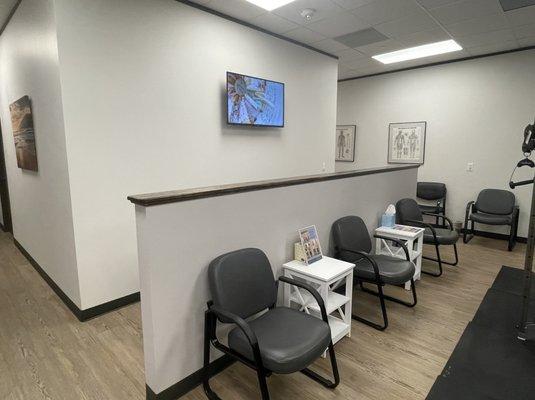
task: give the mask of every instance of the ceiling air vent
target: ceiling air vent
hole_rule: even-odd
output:
[[[503,9],[505,12],[526,7],[535,5],[535,0],[500,0],[501,5]]]
[[[333,39],[343,44],[352,48],[355,48],[387,40],[389,38],[376,30],[372,28],[366,29],[347,34],[335,38]]]

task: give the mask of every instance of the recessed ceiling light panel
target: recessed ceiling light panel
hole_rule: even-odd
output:
[[[453,40],[446,40],[448,41],[443,41],[410,48],[405,49],[373,56],[372,58],[376,59],[384,64],[388,64],[422,58],[462,50],[462,47]]]
[[[294,1],[296,0],[245,0],[268,11],[272,11],[273,10],[281,7]]]

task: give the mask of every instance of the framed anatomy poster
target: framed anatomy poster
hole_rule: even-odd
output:
[[[355,158],[356,127],[355,125],[338,125],[336,128],[336,161],[350,162],[354,162]]]
[[[388,154],[388,163],[424,164],[425,148],[426,126],[426,121],[421,122],[393,123],[389,124]]]

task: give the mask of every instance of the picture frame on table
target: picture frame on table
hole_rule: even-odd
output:
[[[321,246],[318,234],[315,225],[314,225],[299,229],[299,235],[304,256],[304,262],[308,265],[313,263],[322,259],[323,257]]]
[[[388,164],[424,164],[425,158],[426,124],[427,125],[426,121],[421,121],[417,122],[413,122],[393,123],[389,124],[388,149]]]

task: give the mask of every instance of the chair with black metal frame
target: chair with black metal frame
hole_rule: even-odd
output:
[[[459,238],[459,234],[455,230],[452,222],[448,217],[434,213],[422,212],[414,199],[407,198],[399,200],[396,204],[396,220],[400,224],[425,228],[423,238],[423,243],[434,245],[436,252],[437,258],[422,256],[425,259],[437,262],[439,267],[439,272],[435,273],[422,270],[422,273],[436,277],[442,276],[443,270],[442,264],[456,266],[459,260],[457,248],[456,244]],[[442,260],[440,250],[440,245],[453,245],[455,258],[453,262]],[[448,229],[424,222],[423,215],[443,218],[448,224]]]
[[[355,264],[354,273],[355,280],[359,283],[361,289],[365,292],[379,297],[382,312],[383,324],[381,325],[354,314],[352,318],[376,329],[383,331],[388,327],[388,319],[385,300],[389,300],[412,308],[418,303],[414,281],[415,266],[411,261],[407,247],[402,241],[377,234],[373,237],[392,241],[404,249],[405,259],[391,256],[370,254],[372,247],[372,243],[366,225],[360,217],[354,216],[346,216],[335,221],[332,227],[335,255],[338,259]],[[410,280],[413,299],[410,303],[383,293],[383,285],[402,285]],[[377,286],[377,292],[366,288],[362,283],[369,283]]]
[[[429,201],[435,201],[437,204],[422,204],[418,203],[419,208],[423,212],[438,214],[435,221],[435,226],[446,227],[446,220],[442,217],[446,215],[446,199],[447,189],[445,183],[433,182],[417,182],[417,198]],[[442,219],[442,224],[438,224],[440,219]]]
[[[519,208],[516,204],[516,196],[511,192],[506,190],[496,189],[485,189],[480,192],[476,201],[471,201],[467,204],[463,232],[463,242],[468,243],[473,237],[475,233],[475,222],[490,225],[505,225],[510,226],[510,231],[508,239],[508,251],[512,251],[516,243],[518,228]],[[471,226],[468,226],[469,222]]]
[[[222,400],[210,387],[209,379],[210,345],[256,371],[262,400],[270,400],[269,392],[266,380],[272,373],[287,374],[299,371],[328,388],[333,389],[339,384],[340,379],[324,301],[318,292],[309,284],[282,276],[276,282],[269,261],[263,251],[253,248],[248,248],[231,252],[220,256],[211,262],[208,270],[209,282],[213,300],[209,301],[205,316],[203,387],[209,400]],[[309,292],[317,302],[321,311],[321,319],[294,309],[285,307],[276,307],[279,282],[299,287]],[[307,368],[328,349],[334,378],[334,382]],[[216,334],[217,321],[237,325],[228,334],[228,346],[221,343]]]

